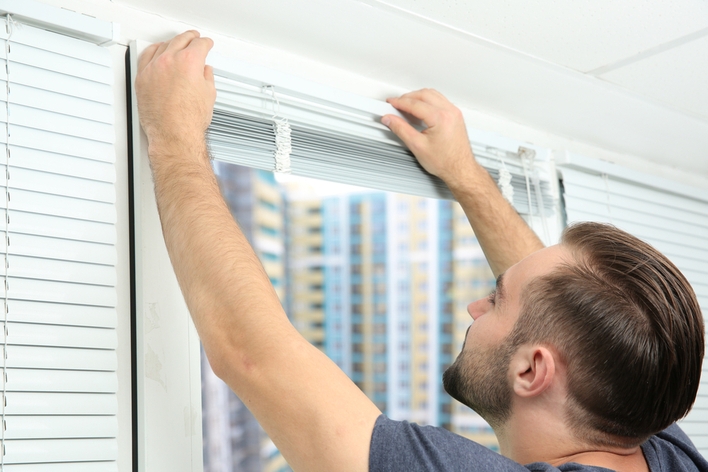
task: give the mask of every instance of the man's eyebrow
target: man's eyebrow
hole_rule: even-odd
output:
[[[504,279],[504,273],[503,273],[497,277],[496,282],[496,288],[495,288],[497,304],[500,305],[504,302],[505,298]]]

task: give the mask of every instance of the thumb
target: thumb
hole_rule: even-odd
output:
[[[382,116],[381,122],[400,138],[409,149],[413,150],[414,147],[417,147],[419,140],[422,137],[420,133],[402,118],[391,114]]]

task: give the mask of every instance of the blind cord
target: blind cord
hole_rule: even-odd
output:
[[[612,216],[610,196],[609,181],[609,177],[607,173],[602,173],[601,175],[604,183],[606,194],[606,204],[608,212],[608,217],[611,224],[614,224]]]
[[[5,223],[5,241],[6,245],[5,252],[4,283],[5,289],[4,298],[3,321],[3,387],[2,412],[2,430],[1,434],[2,444],[2,453],[0,456],[0,471],[4,471],[4,459],[6,454],[5,437],[6,428],[7,384],[7,351],[8,329],[7,325],[9,309],[8,304],[8,293],[9,287],[8,280],[9,258],[9,207],[10,197],[9,186],[10,174],[9,170],[10,158],[10,130],[9,126],[10,118],[10,74],[9,59],[11,50],[10,41],[16,23],[11,15],[7,14],[5,18],[7,38],[5,44],[6,90],[5,150],[6,184],[6,199],[5,210],[6,214]]]
[[[533,186],[536,200],[536,206],[541,219],[541,223],[546,244],[550,244],[551,240],[547,222],[540,184],[540,179],[535,161],[536,151],[525,147],[519,147],[518,153],[522,161],[527,189],[527,196],[529,204],[529,214],[533,219],[533,212],[531,208],[531,198],[529,180],[530,179]]]
[[[503,197],[513,206],[514,189],[511,184],[512,176],[507,168],[503,157],[501,157],[501,162],[502,166],[499,170],[499,174],[498,183],[500,189]]]
[[[275,135],[275,144],[276,148],[274,154],[275,163],[274,168],[274,172],[288,174],[292,172],[290,155],[292,151],[291,127],[287,118],[280,116],[280,104],[275,92],[275,86],[271,85],[266,85],[262,88],[264,92],[270,91],[274,106],[274,113],[272,117]]]

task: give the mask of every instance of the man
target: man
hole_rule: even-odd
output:
[[[691,287],[667,259],[644,243],[616,229],[600,225],[583,225],[569,229],[561,245],[546,249],[501,196],[492,180],[473,158],[460,112],[438,93],[427,89],[390,100],[391,105],[421,119],[428,127],[421,134],[400,118],[388,114],[381,120],[405,142],[426,169],[444,180],[464,209],[498,279],[496,291],[488,298],[468,305],[473,320],[461,354],[443,378],[450,394],[479,411],[491,424],[498,435],[502,456],[443,430],[391,421],[323,354],[304,340],[289,322],[260,263],[228,211],[212,172],[205,140],[215,98],[213,72],[204,62],[213,42],[190,30],[168,42],[149,46],[140,58],[136,87],[141,123],[148,139],[151,165],[164,236],[177,277],[212,367],[250,409],[295,471],[435,470],[617,470],[626,471],[669,470],[708,471],[708,464],[673,422],[685,415],[695,400],[704,348],[702,317]]]

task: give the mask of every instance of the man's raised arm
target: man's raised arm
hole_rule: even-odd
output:
[[[501,194],[496,184],[485,170],[474,159],[461,112],[436,90],[424,89],[388,100],[394,107],[421,120],[428,128],[420,133],[401,118],[394,115],[386,115],[381,119],[410,149],[424,168],[444,181],[464,210],[469,220],[495,276],[499,275],[528,255],[544,247],[539,239]]]
[[[204,64],[213,42],[190,30],[168,42],[154,45],[146,49],[140,58],[136,86],[141,124],[148,138],[150,159],[165,242],[182,291],[213,369],[234,391],[251,411],[295,470],[310,471],[368,471],[369,446],[374,423],[380,412],[335,364],[303,338],[290,323],[261,264],[232,217],[221,195],[210,164],[205,138],[216,96],[212,69]]]

